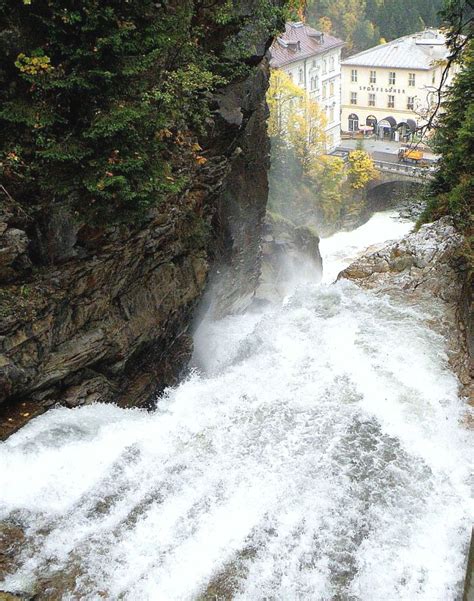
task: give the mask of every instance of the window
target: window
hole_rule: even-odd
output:
[[[394,72],[389,72],[389,85],[395,85],[396,81],[396,73]]]
[[[332,105],[329,110],[329,122],[333,122],[334,120],[334,115],[335,113],[334,108]]]
[[[351,82],[356,83],[358,80],[358,71],[354,69],[351,72]]]
[[[415,97],[408,97],[407,100],[407,109],[410,110],[414,110],[415,101]]]
[[[395,96],[393,95],[388,95],[388,108],[394,108],[395,106]]]
[[[323,83],[322,90],[322,97],[324,100],[327,96],[327,84],[325,83]]]
[[[359,119],[357,115],[355,114],[350,114],[348,118],[348,127],[349,131],[353,132],[354,131],[358,131],[359,127]]]
[[[330,83],[330,97],[334,96],[335,92],[335,88],[334,83],[332,80]]]
[[[294,73],[290,72],[288,74],[291,81],[293,81],[293,74]]]
[[[312,62],[312,67],[315,68],[316,68],[317,64],[317,62],[315,58]]]
[[[375,106],[376,102],[376,97],[374,93],[369,93],[369,97],[368,104],[370,106]]]
[[[410,87],[414,87],[415,85],[415,73],[409,73],[408,80],[408,84]]]
[[[335,59],[336,58],[332,57],[330,59],[330,71],[334,71],[335,69]]]
[[[327,73],[327,61],[325,58],[323,61],[322,73],[325,74]]]
[[[376,82],[376,71],[372,70],[370,72],[370,82],[371,84],[375,84]]]
[[[302,84],[304,80],[303,71],[303,70],[301,67],[299,70],[299,84]]]
[[[357,103],[357,92],[351,92],[351,96],[350,103],[354,105],[358,104]]]

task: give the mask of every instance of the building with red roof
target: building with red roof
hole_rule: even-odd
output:
[[[344,45],[343,41],[329,34],[316,30],[301,22],[288,22],[285,27],[285,32],[275,39],[271,49],[271,59],[270,64],[272,68],[284,70],[296,84],[305,90],[313,100],[317,102],[326,114],[327,120],[326,134],[328,141],[328,152],[340,145],[340,138],[341,122],[340,118],[341,108],[341,50]]]

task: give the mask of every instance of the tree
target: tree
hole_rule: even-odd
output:
[[[186,185],[192,163],[195,144],[190,138],[202,132],[210,112],[211,91],[243,71],[252,60],[257,43],[261,44],[282,21],[283,11],[271,0],[258,0],[247,7],[223,0],[208,3],[201,0],[80,0],[3,0],[0,9],[0,183],[29,212],[57,203],[67,204],[79,213],[103,220],[133,218],[171,193],[179,193]]]
[[[350,187],[354,190],[358,190],[362,189],[371,181],[378,178],[378,173],[375,168],[374,163],[370,155],[363,150],[358,149],[349,153],[349,166],[348,178],[350,183]]]
[[[342,206],[344,199],[344,184],[346,177],[343,160],[339,158],[325,155],[317,157],[311,161],[308,170],[308,177],[311,182],[314,195],[314,201],[322,215],[324,222],[329,223],[337,223],[340,216]]]
[[[448,46],[450,51],[447,68],[456,63],[460,68],[442,104],[443,112],[430,121],[435,124],[433,143],[434,148],[441,156],[434,180],[428,187],[426,207],[420,219],[419,224],[447,215],[451,216],[455,225],[465,236],[465,245],[462,253],[468,275],[467,290],[470,290],[474,273],[474,171],[472,157],[474,153],[474,4],[471,0],[448,0],[443,15],[444,22],[450,27],[448,34]]]
[[[435,218],[447,214],[452,215],[458,227],[466,231],[473,228],[474,186],[474,172],[472,161],[474,154],[474,43],[472,39],[461,59],[461,69],[455,78],[443,105],[444,111],[440,116],[433,140],[433,146],[441,158],[435,179],[430,188],[431,198],[424,218]]]
[[[288,148],[292,148],[303,173],[307,170],[311,157],[324,152],[326,141],[325,131],[326,119],[317,103],[311,100],[308,94],[293,82],[286,72],[279,70],[272,70],[270,85],[267,98],[270,111],[269,126],[269,134],[272,139],[275,159],[279,160]]]
[[[286,139],[288,135],[288,123],[289,115],[294,113],[296,102],[304,98],[304,90],[294,83],[287,73],[281,70],[275,69],[271,71],[270,85],[267,94],[267,101],[270,112],[268,124],[268,129],[270,137],[281,140]]]
[[[310,24],[340,37],[346,42],[344,52],[349,54],[364,50],[378,43],[381,37],[389,40],[409,34],[430,26],[438,26],[440,22],[438,13],[443,5],[443,0],[308,0],[307,16]],[[330,30],[327,29],[327,23],[330,23]]]
[[[294,149],[297,157],[302,167],[303,173],[307,174],[313,157],[321,155],[325,150],[327,141],[325,131],[326,119],[318,104],[312,100],[305,94],[302,100],[297,103],[296,107],[289,116],[288,121],[288,141]]]

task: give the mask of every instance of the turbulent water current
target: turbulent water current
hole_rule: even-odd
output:
[[[137,601],[234,600],[448,601],[458,599],[470,526],[469,475],[469,431],[462,425],[466,402],[458,397],[456,376],[449,370],[444,340],[426,326],[426,314],[355,287],[351,282],[319,283],[310,280],[297,282],[285,297],[270,305],[215,321],[204,318],[196,333],[195,367],[181,384],[165,393],[152,413],[106,405],[54,409],[34,420],[0,446],[0,520],[21,525],[26,537],[17,567],[0,586],[4,591],[38,591],[40,599],[121,599]],[[366,245],[401,235],[411,226],[384,212],[355,232],[338,234],[321,244],[328,282]]]

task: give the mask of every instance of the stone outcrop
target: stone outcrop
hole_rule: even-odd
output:
[[[267,212],[264,226],[262,250],[262,262],[260,279],[255,298],[257,302],[271,301],[285,295],[288,290],[288,286],[292,286],[299,277],[313,279],[318,282],[322,273],[322,260],[319,249],[319,238],[315,231],[309,226],[296,226],[288,220],[277,214]]]
[[[436,319],[431,320],[430,326],[444,336],[448,344],[450,364],[458,376],[466,396],[473,396],[472,365],[468,348],[466,331],[465,301],[467,273],[462,256],[463,237],[455,228],[449,218],[445,217],[433,223],[424,225],[416,232],[410,234],[398,242],[393,242],[362,256],[342,272],[338,277],[349,279],[363,287],[381,293],[385,293],[418,307],[432,307],[435,302],[439,308]]]
[[[77,221],[66,209],[51,210],[44,220],[33,223],[20,214],[13,199],[0,191],[5,202],[0,218],[0,420],[4,422],[1,435],[5,436],[21,425],[22,420],[11,414],[11,403],[28,408],[24,421],[55,403],[71,406],[98,401],[114,401],[124,406],[143,405],[160,389],[175,382],[191,353],[191,340],[187,333],[195,306],[205,287],[209,269],[214,265],[230,265],[233,276],[222,295],[222,310],[231,310],[243,296],[250,303],[259,275],[260,239],[268,192],[267,177],[269,147],[266,126],[267,109],[265,99],[269,74],[267,60],[261,55],[247,78],[230,85],[215,97],[208,137],[200,143],[206,160],[194,166],[189,188],[178,196],[169,198],[151,212],[140,226],[121,225],[100,227]]]

